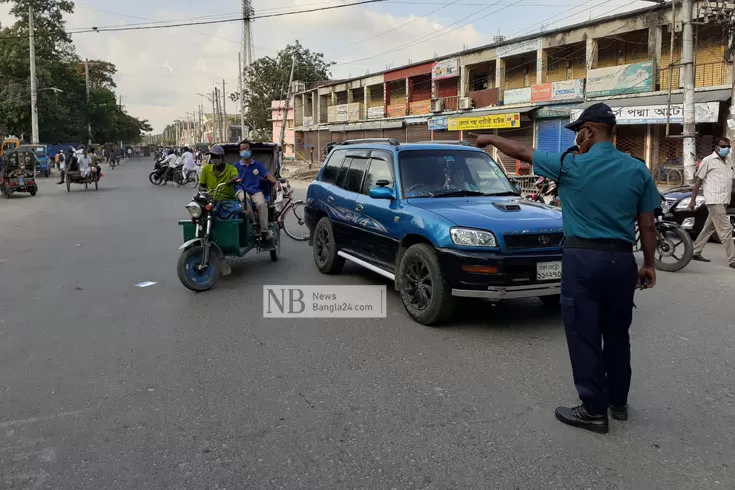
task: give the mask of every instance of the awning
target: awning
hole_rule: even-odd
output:
[[[578,108],[585,108],[595,103],[604,102],[611,107],[645,106],[664,105],[668,103],[668,93],[659,93],[655,95],[636,97],[610,98],[604,100],[596,100],[577,105]],[[731,96],[731,89],[719,89],[717,90],[695,91],[695,103],[702,103],[727,101]],[[671,104],[683,104],[683,93],[678,93],[671,93]]]
[[[485,109],[463,113],[458,115],[448,116],[452,119],[471,117],[482,117],[487,115],[506,114],[518,113],[525,114],[540,107],[537,105],[530,105],[526,106],[515,107],[511,106],[500,106],[489,109]]]

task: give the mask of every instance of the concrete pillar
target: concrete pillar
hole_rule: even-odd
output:
[[[337,96],[332,87],[331,92],[331,104],[332,106],[336,106],[337,104]]]
[[[646,126],[645,151],[644,158],[650,171],[653,167],[654,141],[655,140],[654,135],[653,126],[649,124]]]
[[[410,114],[410,105],[412,96],[413,88],[413,82],[412,78],[408,77],[407,77],[405,81],[406,83],[406,108],[405,112],[406,114]]]
[[[657,26],[649,27],[648,40],[648,58],[653,62],[653,73],[658,73],[658,70],[661,65],[662,42],[663,26]],[[654,80],[654,92],[656,89],[656,80]]]
[[[390,105],[391,100],[390,99],[390,86],[388,82],[384,82],[384,112],[387,112],[387,106]]]
[[[537,59],[536,80],[535,84],[540,84],[544,83],[546,79],[546,75],[548,64],[548,58],[547,54],[545,50],[540,47],[537,51]]]
[[[368,110],[371,105],[370,90],[369,86],[365,86],[364,88],[363,86],[364,96],[364,112],[363,117],[364,119],[368,119]]]
[[[312,103],[312,115],[314,118],[315,125],[319,123],[318,101],[318,91],[316,90],[311,93]]]
[[[347,91],[347,102],[348,104],[352,104],[354,99],[353,97],[353,93],[351,88],[348,88]]]
[[[505,76],[505,60],[501,58],[496,58],[496,86],[498,89],[498,95],[499,103],[502,103],[504,98]]]
[[[586,64],[588,70],[595,69],[597,65],[598,57],[598,45],[597,40],[592,38],[588,38],[586,42]]]
[[[469,83],[471,72],[471,68],[466,65],[460,67],[460,84],[458,94],[460,98],[466,98],[469,91]]]
[[[321,116],[322,112],[321,110],[322,98],[318,93],[318,91],[315,91],[314,94],[316,99],[315,108],[316,113],[315,120],[315,125],[318,125],[322,123]]]

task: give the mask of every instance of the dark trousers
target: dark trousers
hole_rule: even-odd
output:
[[[629,328],[631,324],[634,295],[637,283],[637,266],[633,254],[616,252],[573,248],[564,248],[561,306],[575,385],[579,395],[586,409],[592,413],[606,413],[609,405],[621,406],[626,404],[631,380]]]

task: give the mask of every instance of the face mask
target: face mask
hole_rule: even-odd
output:
[[[243,159],[248,159],[250,158],[252,154],[250,150],[243,150],[240,154]]]
[[[722,158],[726,158],[729,154],[730,152],[730,148],[720,148],[718,152],[719,154]]]

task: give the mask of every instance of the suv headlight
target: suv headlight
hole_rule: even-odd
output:
[[[450,228],[450,235],[452,240],[455,245],[464,246],[487,247],[497,247],[497,242],[495,237],[492,232],[467,228]]]
[[[690,206],[691,198],[684,198],[676,207],[676,209],[686,209]],[[703,196],[697,196],[695,200],[695,208],[699,208],[701,206],[705,204],[705,200]]]
[[[202,209],[200,205],[193,201],[186,205],[186,208],[189,213],[191,217],[196,219],[201,217],[202,213]]]

